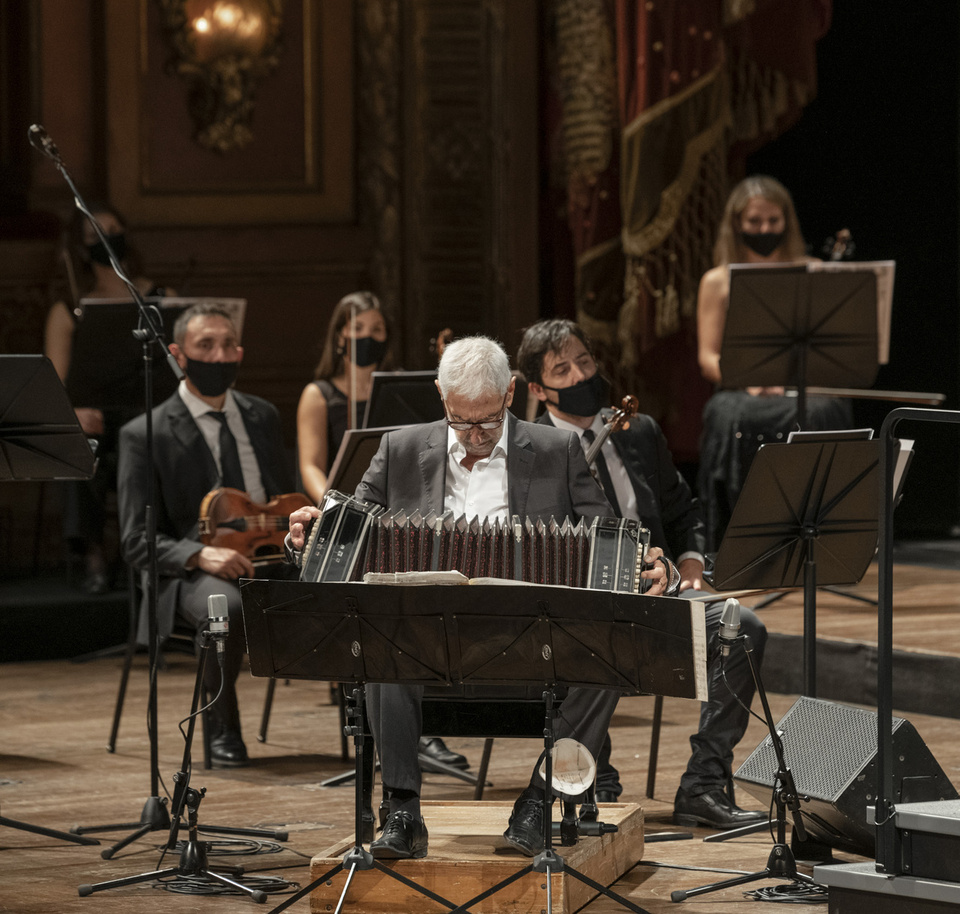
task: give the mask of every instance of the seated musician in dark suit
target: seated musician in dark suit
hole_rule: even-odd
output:
[[[123,555],[127,562],[143,571],[147,569],[146,496],[149,473],[153,475],[158,567],[157,622],[161,640],[170,634],[177,615],[199,631],[208,625],[207,597],[215,593],[227,596],[230,625],[224,653],[224,690],[208,716],[211,727],[211,761],[218,766],[236,767],[248,764],[248,754],[242,739],[235,684],[242,660],[245,643],[238,578],[255,576],[252,561],[236,549],[205,545],[199,540],[198,523],[201,503],[210,490],[225,486],[245,491],[254,502],[262,502],[293,489],[285,458],[278,411],[265,400],[231,390],[243,353],[231,315],[214,304],[199,304],[185,311],[176,322],[170,350],[186,375],[176,392],[152,411],[153,435],[152,468],[146,448],[146,418],[143,414],[121,428],[118,493]],[[205,685],[212,698],[220,687],[221,672],[212,660],[205,666]],[[141,613],[140,641],[146,641],[146,612]]]
[[[703,586],[705,524],[697,501],[676,468],[661,429],[652,417],[639,413],[629,420],[629,427],[611,433],[602,446],[597,461],[598,474],[618,515],[638,520],[651,531],[651,541],[662,545],[681,570],[681,593],[694,599]],[[708,701],[703,704],[699,729],[690,739],[693,751],[675,798],[674,822],[684,826],[703,825],[719,829],[736,828],[764,818],[764,813],[742,810],[731,801],[723,789],[730,775],[734,747],[746,731],[755,686],[743,651],[732,652],[724,664],[726,680],[724,684],[717,652],[722,604],[717,602],[706,605],[707,642],[715,657],[709,668]],[[538,322],[526,330],[517,357],[517,366],[527,380],[530,392],[547,407],[539,422],[579,434],[585,450],[605,426],[602,406],[608,403],[608,387],[600,374],[585,333],[574,321],[555,319]],[[597,798],[601,801],[615,801],[622,790],[616,770],[609,764],[609,737],[598,761]],[[751,610],[742,608],[741,630],[751,637],[759,665],[766,638],[765,626]]]
[[[484,337],[470,337],[447,345],[439,364],[437,384],[448,419],[387,433],[355,493],[359,498],[394,509],[444,512],[491,519],[513,515],[550,518],[611,516],[611,508],[589,472],[577,438],[572,434],[517,420],[509,411],[515,389],[506,354],[498,343]],[[420,813],[421,772],[416,749],[421,730],[422,686],[374,685],[368,688],[370,719],[381,762],[382,780],[389,803],[389,814],[381,836],[370,845],[375,858],[424,857],[427,852],[427,831]],[[561,706],[556,737],[574,737],[597,754],[619,696],[612,692],[571,687]],[[542,849],[542,782],[536,773],[517,801],[504,836],[509,845],[532,857]],[[642,576],[651,583],[651,594],[662,594],[667,584],[667,564],[656,561],[662,550],[652,549]],[[290,543],[295,550],[303,549],[305,525],[319,513],[316,508],[303,508],[290,516]]]

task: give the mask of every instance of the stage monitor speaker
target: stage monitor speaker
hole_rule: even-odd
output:
[[[875,855],[875,828],[867,821],[867,808],[874,803],[877,779],[877,712],[801,696],[776,727],[783,744],[785,761],[793,775],[800,798],[803,821],[811,839],[835,848],[870,857]],[[959,798],[956,790],[910,722],[894,717],[892,721],[895,802],[917,802]],[[747,791],[769,804],[778,764],[769,734],[737,770],[734,777]]]

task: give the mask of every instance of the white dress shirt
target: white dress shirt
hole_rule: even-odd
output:
[[[447,471],[445,475],[444,510],[453,512],[454,516],[465,515],[468,521],[477,516],[481,522],[488,517],[492,523],[498,516],[503,522],[509,518],[507,460],[508,435],[507,423],[511,420],[507,417],[502,428],[501,438],[488,457],[477,460],[470,471],[465,469],[460,462],[467,456],[465,447],[457,440],[454,430],[448,427],[447,446]]]

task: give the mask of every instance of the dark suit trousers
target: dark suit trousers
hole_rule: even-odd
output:
[[[380,758],[382,783],[388,795],[395,790],[412,793],[418,799],[391,805],[391,813],[402,807],[416,812],[421,786],[421,775],[418,757],[418,743],[422,728],[421,704],[423,693],[423,686],[387,685],[370,684],[365,692],[369,705],[369,720]],[[555,735],[557,739],[568,737],[580,740],[596,759],[619,698],[619,693],[593,689],[571,688],[560,705]],[[534,770],[530,784],[542,787],[542,781]]]
[[[223,594],[228,598],[229,631],[223,654],[223,692],[210,712],[213,736],[225,729],[240,733],[240,718],[235,684],[239,674],[246,645],[239,588],[235,582],[225,580],[195,569],[180,583],[178,614],[199,633],[209,628],[207,599],[210,595]],[[204,686],[212,699],[220,690],[221,674],[215,647],[210,648],[204,670]]]
[[[724,602],[714,602],[706,607],[706,636],[708,651],[708,700],[702,703],[698,731],[690,737],[692,752],[679,786],[691,795],[698,795],[716,788],[725,788],[731,773],[734,749],[746,731],[750,715],[735,698],[735,693],[748,709],[756,689],[742,645],[735,645],[723,665],[726,681],[721,671],[718,636]],[[767,635],[764,625],[752,610],[741,605],[741,634],[749,635],[754,647],[754,662],[760,667]],[[597,791],[612,791],[618,798],[622,791],[618,770],[610,763],[610,742],[607,738],[598,759]],[[698,592],[690,590],[681,595],[686,598],[696,599]]]
[[[732,648],[722,667],[717,656],[720,621],[724,603],[719,601],[708,605],[706,611],[706,628],[709,662],[708,669],[708,700],[702,704],[698,731],[690,737],[692,753],[680,783],[681,789],[694,796],[726,785],[731,773],[734,749],[746,731],[750,716],[740,702],[749,709],[755,692],[755,686],[743,647],[739,643]],[[764,625],[751,609],[741,606],[741,634],[749,636],[754,648],[753,660],[759,670],[768,633]]]

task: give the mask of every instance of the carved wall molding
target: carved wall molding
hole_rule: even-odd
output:
[[[369,268],[371,286],[391,314],[399,318],[401,306],[402,261],[401,132],[401,20],[400,0],[361,0],[357,3],[355,28],[357,61],[356,104],[358,174],[358,211],[361,224],[371,230],[373,240]],[[403,327],[397,322],[402,339]]]
[[[536,227],[537,151],[536,71],[537,27],[536,5],[502,0],[413,0],[403,4],[404,142],[404,309],[409,332],[405,354],[410,362],[443,327],[450,326],[456,337],[480,332],[499,337],[511,349],[517,342],[516,330],[538,317]]]

